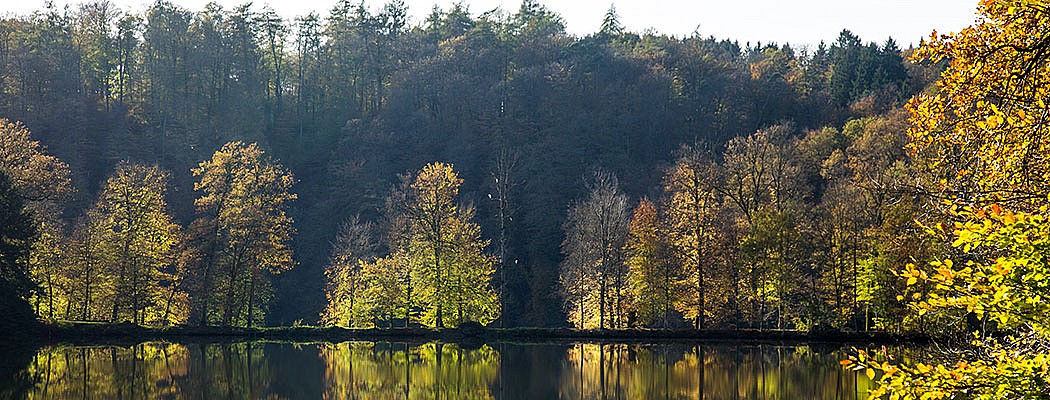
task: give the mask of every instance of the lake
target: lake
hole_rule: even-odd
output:
[[[316,343],[246,342],[234,343],[181,343],[151,342],[128,346],[56,346],[42,348],[30,355],[5,357],[0,372],[0,398],[27,399],[701,399],[863,399],[874,384],[863,374],[843,370],[839,363],[849,348],[780,345],[571,343],[533,344],[496,343],[472,346],[436,343],[398,343],[374,342]]]

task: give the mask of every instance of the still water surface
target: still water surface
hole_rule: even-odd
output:
[[[863,399],[872,385],[865,375],[843,370],[839,364],[847,350],[833,347],[703,344],[517,344],[501,343],[473,346],[433,343],[416,344],[372,342],[290,344],[261,342],[241,343],[180,343],[153,342],[129,346],[58,346],[39,349],[9,378],[0,382],[0,398],[27,399],[827,399]]]

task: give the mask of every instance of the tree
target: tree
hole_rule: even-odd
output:
[[[85,87],[93,96],[109,110],[112,98],[112,82],[119,67],[118,43],[122,39],[113,35],[112,29],[117,21],[122,19],[121,12],[111,3],[107,0],[97,0],[92,2],[81,4],[77,14],[77,32],[74,37],[77,46],[82,52],[83,62],[81,66],[81,74],[85,80]]]
[[[801,197],[807,188],[801,180],[795,145],[790,138],[794,128],[789,125],[776,125],[757,131],[749,136],[733,138],[727,145],[720,180],[714,189],[739,215],[746,235],[740,244],[741,251],[749,259],[741,260],[736,267],[745,269],[748,295],[752,297],[750,313],[753,320],[761,324],[767,319],[766,303],[775,302],[777,326],[782,326],[785,319],[785,305],[788,301],[787,294],[796,290],[799,280],[794,279],[799,265],[792,261],[803,256],[792,252],[798,249]]]
[[[435,326],[444,327],[444,314],[446,299],[450,297],[448,280],[450,276],[448,261],[454,220],[458,211],[456,200],[462,180],[456,175],[451,166],[441,163],[426,164],[404,194],[405,203],[400,206],[401,217],[406,221],[406,248],[411,252],[415,271],[422,282],[416,282],[427,291],[420,294],[428,300],[424,302],[431,308]]]
[[[953,262],[951,258],[931,262],[934,273],[909,265],[900,275],[911,285],[924,282],[932,283],[934,290],[915,291],[911,304],[921,315],[931,313],[972,314],[1003,334],[999,335],[984,331],[975,332],[971,351],[956,353],[960,359],[948,364],[903,363],[861,351],[842,363],[851,369],[863,370],[881,385],[871,393],[871,399],[886,395],[904,399],[928,398],[933,399],[951,398],[961,392],[977,398],[1043,398],[1050,389],[1050,373],[1046,368],[1050,359],[1047,347],[1050,342],[1050,305],[1043,301],[1050,293],[1050,224],[1042,214],[1014,213],[993,205],[983,209],[965,208],[952,210],[954,214],[964,219],[948,232],[943,228],[934,228],[933,235],[949,233],[953,247],[963,251],[966,261]]]
[[[858,242],[845,247],[855,254],[846,254],[854,266],[854,296],[858,315],[863,308],[863,329],[873,323],[882,329],[890,329],[891,324],[903,321],[904,306],[896,297],[904,289],[896,275],[900,266],[907,262],[927,258],[932,240],[914,222],[937,208],[934,200],[922,194],[926,190],[916,190],[916,186],[929,187],[930,173],[918,167],[917,160],[908,157],[905,148],[908,143],[907,128],[908,113],[901,109],[889,111],[882,116],[851,121],[843,128],[843,132],[851,141],[839,158],[844,175],[834,177],[832,185],[841,185],[837,202],[840,220],[856,226],[841,232],[846,234],[841,238]],[[834,169],[830,158],[826,170]]]
[[[495,167],[491,174],[493,179],[492,183],[496,193],[495,198],[490,193],[489,198],[497,202],[496,211],[499,227],[498,250],[499,248],[498,265],[500,273],[500,284],[499,289],[500,309],[505,311],[507,290],[507,278],[508,222],[513,220],[513,216],[515,209],[511,204],[512,191],[516,190],[519,164],[519,154],[508,152],[505,148],[500,151],[495,161]],[[501,313],[500,327],[504,327],[505,319],[505,314]]]
[[[793,162],[789,137],[794,128],[788,125],[778,125],[759,130],[750,135],[737,137],[729,141],[726,148],[721,175],[722,179],[714,189],[732,204],[744,218],[746,225],[751,226],[757,213],[765,207],[774,207],[780,209],[786,204],[795,190],[798,183],[795,178],[798,173],[797,167]]]
[[[710,250],[715,234],[711,220],[720,205],[715,190],[717,175],[717,167],[711,162],[705,159],[700,150],[695,148],[685,148],[675,165],[665,175],[664,190],[667,196],[667,207],[668,235],[677,260],[683,264],[684,286],[688,288],[690,294],[679,300],[676,305],[685,317],[694,320],[694,327],[702,330],[705,326],[705,263],[714,258]],[[731,300],[734,304],[736,299]]]
[[[175,252],[182,233],[167,211],[167,204],[164,198],[169,178],[167,173],[158,168],[131,164],[121,164],[108,180],[95,207],[100,217],[93,221],[101,225],[95,229],[103,230],[102,256],[105,264],[104,271],[112,285],[110,322],[128,321],[138,324],[165,322],[160,320],[164,315],[163,288],[173,285],[168,275],[175,265]]]
[[[445,327],[447,322],[454,326],[470,320],[487,324],[499,315],[498,298],[491,288],[491,277],[494,272],[494,259],[482,252],[489,242],[481,239],[479,226],[473,222],[474,212],[472,208],[460,206],[457,202],[461,180],[450,164],[436,162],[425,165],[409,185],[395,195],[396,219],[400,220],[401,231],[397,233],[395,253],[407,259],[412,269],[412,286],[419,297],[418,301],[427,308],[423,321],[438,327]],[[455,312],[451,319],[446,316],[447,311]]]
[[[1045,99],[1050,91],[1050,66],[1047,62],[1050,45],[1050,12],[1042,2],[989,0],[979,4],[980,22],[951,36],[933,37],[917,53],[918,59],[951,60],[939,81],[940,91],[916,97],[908,104],[911,112],[910,149],[942,178],[932,192],[945,197],[946,214],[955,224],[931,223],[927,234],[951,244],[949,257],[938,257],[922,268],[909,263],[900,274],[909,286],[922,285],[907,297],[919,315],[947,314],[956,319],[968,314],[979,322],[974,328],[972,347],[941,364],[898,362],[860,352],[842,364],[865,372],[881,384],[871,397],[887,395],[896,398],[950,398],[961,392],[972,398],[1043,398],[1050,390],[1050,375],[1046,367],[1050,358],[1050,311],[1045,300],[1050,293],[1050,236],[1047,158],[1049,154]]]
[[[1046,201],[1046,193],[1050,192],[1050,126],[1042,120],[1048,111],[1047,99],[1050,95],[1050,65],[1047,53],[1050,48],[1050,13],[1041,1],[983,1],[978,10],[984,22],[964,29],[954,36],[931,35],[930,40],[914,54],[914,59],[926,62],[950,61],[938,84],[940,91],[919,94],[906,105],[911,113],[910,149],[918,154],[940,181],[935,193],[942,197],[983,204],[996,203],[1022,210],[1035,210]]]
[[[298,128],[298,139],[301,143],[306,126],[307,114],[311,114],[310,122],[315,122],[317,110],[320,106],[318,98],[321,97],[315,80],[319,79],[316,72],[319,67],[321,47],[321,38],[319,17],[314,12],[296,19],[297,30],[295,40],[295,58],[297,70],[296,97]]]
[[[615,5],[610,5],[604,16],[598,35],[607,38],[613,38],[621,36],[624,32],[624,28],[620,22],[620,18],[616,10]]]
[[[32,311],[24,300],[36,288],[30,277],[28,264],[30,248],[35,234],[32,216],[27,211],[19,194],[12,185],[6,174],[0,170],[0,302],[5,308],[6,317],[21,322],[32,319]]]
[[[69,303],[72,299],[68,292],[70,285],[69,277],[64,273],[63,266],[65,255],[64,249],[66,238],[61,225],[53,224],[38,224],[38,230],[30,248],[29,262],[32,279],[39,287],[39,291],[30,299],[38,316],[52,320],[56,318],[55,314],[68,307]]]
[[[863,44],[858,36],[847,30],[842,30],[837,41],[832,44],[829,52],[834,66],[828,75],[828,93],[832,101],[841,106],[847,106],[863,97],[873,95],[880,91],[899,91],[907,77],[899,49],[891,37],[881,47],[874,43]]]
[[[626,269],[624,263],[624,246],[628,238],[630,213],[626,195],[621,193],[617,179],[606,172],[600,170],[594,173],[593,181],[589,184],[590,194],[585,200],[572,203],[564,228],[566,237],[562,244],[562,252],[565,258],[561,265],[560,277],[570,320],[580,328],[594,325],[595,315],[598,329],[605,329],[607,320],[612,328],[626,326]]]
[[[174,298],[181,297],[179,264],[177,258],[182,239],[180,229],[168,212],[165,197],[169,175],[159,168],[125,163],[120,165],[107,181],[97,201],[77,223],[67,245],[60,248],[56,247],[40,254],[42,267],[49,267],[42,274],[48,284],[48,317],[54,317],[56,297],[65,302],[65,318],[143,324],[166,324],[183,322],[184,311],[171,309]],[[56,232],[47,232],[41,239],[57,243]]]
[[[111,298],[108,282],[109,278],[105,273],[106,251],[105,222],[97,208],[88,209],[78,220],[69,238],[68,245],[63,252],[63,273],[71,281],[68,292],[69,299],[65,315],[67,319],[78,319],[82,321],[93,321],[102,320],[108,316],[104,299]]]
[[[9,183],[25,203],[26,210],[33,219],[35,236],[31,244],[28,259],[31,278],[40,288],[34,301],[38,315],[43,316],[45,311],[49,319],[53,319],[56,303],[61,303],[59,286],[63,284],[63,277],[59,272],[61,253],[60,245],[63,240],[60,217],[63,208],[73,192],[68,166],[57,158],[49,154],[39,142],[33,140],[24,125],[0,118],[0,172],[9,177]]]
[[[296,195],[290,192],[294,179],[291,173],[265,155],[259,145],[231,142],[218,149],[210,160],[202,162],[192,173],[200,179],[194,186],[202,194],[195,202],[200,216],[196,225],[195,240],[203,255],[196,272],[197,287],[196,294],[202,323],[209,323],[217,318],[222,325],[241,324],[249,326],[264,317],[270,276],[289,270],[295,265],[289,245],[293,232],[292,219],[287,214],[288,203],[296,199]],[[222,292],[222,302],[217,310],[212,309],[210,303],[214,291]]]
[[[404,326],[408,328],[413,312],[413,308],[417,306],[412,297],[412,283],[411,276],[412,270],[408,260],[400,255],[396,254],[376,259],[371,262],[360,261],[360,272],[366,284],[363,291],[361,300],[368,316],[372,318],[372,322],[386,321],[388,327],[393,327],[393,320],[399,318],[404,319]]]
[[[0,118],[0,169],[9,176],[12,185],[26,201],[26,205],[38,223],[48,219],[53,219],[61,213],[63,204],[73,193],[68,165],[57,158],[47,153],[47,149],[37,141],[32,140],[30,131],[20,123]]]
[[[372,322],[365,294],[370,282],[364,268],[376,258],[377,243],[374,238],[374,228],[371,223],[359,221],[359,217],[355,217],[343,223],[334,243],[329,263],[325,270],[327,305],[321,316],[321,323],[328,325],[340,325],[352,327],[362,327]]]
[[[673,258],[665,229],[660,220],[655,206],[644,198],[635,210],[631,220],[629,238],[626,245],[628,273],[632,298],[631,307],[638,315],[639,323],[648,326],[670,327],[675,301],[679,296],[679,277],[680,271]]]
[[[562,33],[564,30],[564,22],[562,18],[545,7],[536,0],[522,0],[518,12],[512,16],[512,26],[518,36],[537,38]]]
[[[138,15],[128,14],[121,17],[117,24],[116,41],[116,63],[115,67],[116,83],[116,99],[122,106],[126,104],[135,82],[138,78],[136,69],[138,65],[136,57],[136,50],[140,44],[138,36],[141,26],[141,19]]]
[[[276,118],[281,114],[283,103],[283,92],[282,73],[284,65],[284,48],[285,36],[288,30],[283,21],[273,10],[267,7],[258,17],[258,22],[261,26],[264,38],[264,42],[268,50],[267,54],[268,62],[272,70],[273,81],[270,85],[272,89],[273,97],[273,110],[271,118]]]

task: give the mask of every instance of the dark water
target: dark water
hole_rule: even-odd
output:
[[[155,342],[130,346],[63,346],[42,348],[34,354],[0,359],[5,376],[0,377],[0,398],[29,399],[702,399],[863,399],[872,385],[865,375],[843,370],[838,362],[845,357],[845,349],[759,345],[591,344],[493,344],[469,347],[435,343],[418,344],[355,342],[333,344],[241,343],[182,344]]]

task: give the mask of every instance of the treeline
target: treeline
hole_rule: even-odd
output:
[[[472,207],[459,205],[459,191],[462,181],[450,164],[430,163],[414,176],[402,176],[401,182],[388,197],[381,242],[375,225],[355,218],[342,226],[336,240],[330,262],[325,271],[327,305],[321,316],[322,324],[356,327],[394,327],[397,319],[404,328],[420,323],[435,327],[457,326],[465,322],[489,323],[500,317],[500,304],[491,284],[496,259],[484,253],[488,242],[482,240],[480,227],[472,221],[476,212]],[[384,248],[387,255],[379,257]]]
[[[297,197],[289,191],[294,178],[255,145],[231,141],[192,171],[199,196],[196,200],[197,218],[183,228],[173,220],[166,199],[171,174],[155,165],[121,163],[105,182],[94,204],[77,217],[69,228],[56,212],[72,191],[67,165],[46,153],[23,126],[0,119],[0,179],[9,197],[28,201],[3,202],[3,212],[16,217],[4,221],[5,232],[20,241],[7,241],[12,249],[5,249],[5,281],[18,283],[14,288],[3,288],[28,300],[36,315],[47,320],[99,321],[157,325],[190,323],[247,326],[263,322],[272,294],[271,277],[295,266],[289,245],[294,230],[287,214],[288,203]]]
[[[925,259],[934,247],[914,222],[931,207],[917,189],[924,172],[905,155],[907,113],[897,109],[882,116],[853,120],[842,129],[800,130],[790,124],[775,125],[731,140],[721,154],[694,145],[679,149],[676,162],[666,169],[658,198],[629,201],[615,177],[601,170],[594,174],[589,195],[573,203],[565,227],[560,278],[569,321],[579,327],[597,328],[656,327],[738,327],[811,329],[817,326],[862,330],[875,328],[900,330],[907,311],[898,296],[904,294],[905,283],[896,274],[910,260]]]
[[[265,7],[184,9],[166,1],[154,2],[141,12],[124,11],[103,0],[65,9],[50,6],[32,14],[0,19],[0,116],[23,122],[50,151],[69,165],[68,201],[55,211],[68,234],[105,189],[109,175],[123,162],[166,169],[168,212],[185,237],[200,214],[191,170],[228,142],[254,143],[296,174],[298,200],[287,210],[298,233],[289,243],[300,265],[274,281],[272,323],[313,320],[325,307],[323,270],[342,223],[353,218],[376,222],[387,217],[386,200],[399,175],[438,159],[455,165],[462,180],[462,204],[473,204],[490,253],[500,255],[492,287],[500,287],[508,325],[560,325],[567,321],[558,284],[562,228],[570,202],[585,193],[581,180],[599,167],[619,178],[622,190],[636,200],[648,196],[662,210],[660,185],[674,153],[685,142],[718,158],[732,138],[784,122],[796,135],[888,112],[935,79],[937,68],[902,62],[904,52],[892,41],[867,44],[846,30],[832,44],[800,49],[786,44],[741,43],[696,35],[682,38],[626,32],[611,9],[597,33],[580,38],[567,35],[561,18],[533,0],[525,0],[517,10],[473,14],[463,4],[435,10],[421,24],[409,24],[404,2],[393,1],[374,9],[363,3],[340,1],[328,12],[286,19]],[[810,172],[812,193],[798,195],[805,205],[820,204],[826,187]],[[762,314],[779,303],[766,299]],[[227,307],[225,300],[207,305]]]

